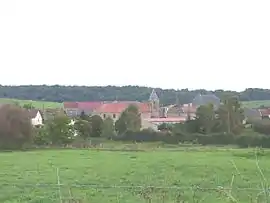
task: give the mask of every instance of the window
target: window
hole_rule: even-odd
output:
[[[106,114],[103,114],[103,118],[105,119],[106,118]]]
[[[115,119],[116,118],[116,114],[113,114],[113,118]]]

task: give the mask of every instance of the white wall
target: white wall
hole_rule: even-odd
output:
[[[43,120],[41,115],[39,111],[38,110],[36,117],[31,119],[31,122],[33,126],[42,125],[43,125]]]

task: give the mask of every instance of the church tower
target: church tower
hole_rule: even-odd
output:
[[[150,105],[151,115],[152,118],[156,118],[160,117],[160,106],[159,99],[157,95],[155,90],[153,89],[151,94],[149,98]]]

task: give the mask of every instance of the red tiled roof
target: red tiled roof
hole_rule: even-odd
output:
[[[76,102],[64,102],[64,108],[78,108],[78,103]]]
[[[259,113],[260,112],[262,116],[269,116],[270,114],[270,109],[259,109]]]
[[[147,121],[152,122],[169,122],[167,123],[172,122],[182,122],[186,121],[186,118],[184,117],[171,117],[166,118],[152,118],[146,119]]]
[[[111,103],[107,103],[102,105],[98,108],[96,110],[97,112],[104,113],[120,113],[124,111],[128,106],[132,104],[137,106],[139,110],[141,113],[145,113],[150,112],[150,107],[148,103],[140,103],[120,102],[115,102]]]
[[[103,102],[98,101],[96,102],[76,102],[78,103],[78,107],[79,109],[88,110],[94,110],[101,106],[103,103]]]

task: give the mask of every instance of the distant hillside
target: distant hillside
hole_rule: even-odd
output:
[[[24,100],[14,99],[4,98],[0,98],[0,104],[17,104],[21,106],[23,106],[25,104],[29,104],[31,103],[33,107],[38,109],[49,108],[62,108],[62,103],[53,102],[43,101]]]
[[[26,100],[45,101],[59,102],[68,101],[92,101],[105,100],[109,101],[118,100],[132,100],[143,101],[148,100],[150,94],[153,89],[148,87],[130,86],[119,87],[115,86],[108,86],[102,87],[94,86],[90,87],[82,86],[61,86],[57,85],[53,86],[48,86],[44,85],[34,86],[29,85],[27,86],[0,86],[0,98],[10,98]],[[178,102],[182,104],[185,103],[191,102],[196,95],[200,93],[204,94],[208,93],[212,93],[221,98],[222,99],[229,95],[234,95],[239,96],[241,101],[255,101],[270,100],[270,90],[264,89],[247,89],[242,92],[227,91],[219,90],[214,91],[198,90],[190,91],[186,89],[180,90],[167,89],[163,89],[157,88],[156,91],[160,98],[162,104],[172,104]]]

